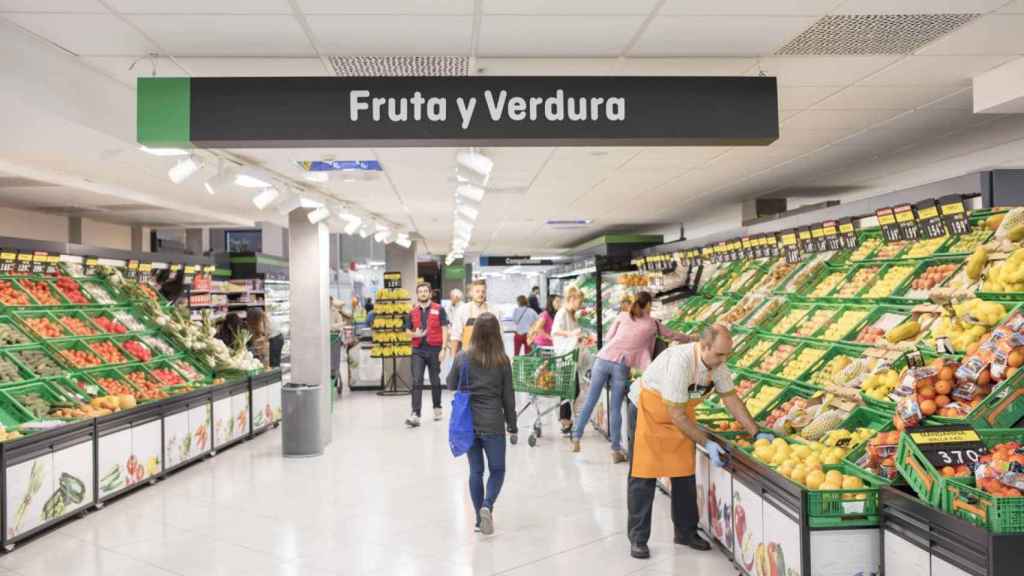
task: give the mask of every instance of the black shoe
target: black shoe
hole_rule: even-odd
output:
[[[674,543],[678,545],[688,546],[689,547],[699,551],[707,551],[711,549],[711,544],[709,543],[698,535],[695,534],[687,538],[680,536],[676,536],[674,539]]]
[[[650,559],[650,552],[649,547],[645,544],[636,543],[632,543],[631,548],[631,557],[638,559]]]

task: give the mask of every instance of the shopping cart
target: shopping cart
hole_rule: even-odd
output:
[[[542,418],[558,408],[564,400],[573,401],[575,395],[578,351],[574,350],[558,356],[550,349],[537,348],[529,354],[513,357],[513,386],[515,391],[529,394],[529,401],[517,412],[517,419],[532,406],[536,415],[528,441],[531,447],[535,446],[538,438],[542,436]],[[541,403],[543,398],[558,399],[549,406],[542,408]]]

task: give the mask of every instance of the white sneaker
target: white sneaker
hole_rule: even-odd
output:
[[[433,412],[434,416],[434,421],[438,421],[442,420],[443,416],[443,413],[441,408],[435,408]]]
[[[479,528],[481,533],[485,535],[493,534],[494,530],[492,511],[486,507],[480,509],[480,524]]]
[[[408,427],[413,428],[420,426],[420,417],[412,413],[409,418],[406,419],[405,423]]]

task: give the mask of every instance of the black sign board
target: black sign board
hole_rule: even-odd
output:
[[[125,273],[125,277],[132,280],[137,280],[139,276],[139,260],[128,260],[126,269]]]
[[[904,240],[916,240],[919,232],[915,214],[912,206],[908,204],[893,207],[893,211],[896,222],[901,232],[901,235]]]
[[[527,256],[480,256],[480,267],[491,266],[549,266],[554,265],[554,261],[549,259],[532,259]]]
[[[934,199],[928,199],[917,203],[915,209],[917,216],[917,223],[920,237],[928,239],[943,237],[949,235],[945,224],[939,213],[939,210]]]
[[[858,245],[855,227],[851,219],[839,220],[838,226],[841,249],[853,250],[857,248]]]
[[[794,230],[790,230],[779,233],[778,243],[785,256],[786,261],[791,264],[798,263],[801,259],[801,251],[798,243],[797,232]]]
[[[949,466],[955,467],[965,465],[972,468],[987,451],[986,447],[977,432],[970,426],[966,424],[956,424],[947,426],[921,427],[907,431],[911,439],[930,463],[940,470],[944,467]]]
[[[5,275],[9,275],[14,273],[17,265],[17,251],[5,249],[0,249],[0,274]]]
[[[882,208],[876,210],[876,217],[881,228],[883,240],[888,243],[897,242],[903,240],[902,230],[897,222],[892,208]]]
[[[478,146],[682,146],[766,145],[778,139],[777,83],[775,77],[595,76],[542,77],[456,76],[450,77],[140,78],[137,86],[139,143],[169,145],[165,138],[185,135],[200,147]]]
[[[82,271],[83,276],[91,276],[96,273],[96,269],[99,265],[99,261],[97,257],[91,256],[86,256],[83,258]]]
[[[31,274],[38,275],[44,274],[47,272],[49,264],[49,253],[42,251],[37,251],[32,254]]]
[[[803,253],[812,253],[816,252],[816,248],[810,227],[802,227],[797,229],[797,234],[800,250]]]
[[[385,272],[383,276],[383,287],[389,289],[397,289],[402,287],[402,276],[400,271],[394,271],[392,272]]]
[[[967,211],[962,196],[956,195],[951,195],[939,198],[938,203],[941,215],[951,233],[959,235],[968,234],[971,230],[970,222],[967,216]]]
[[[839,233],[839,223],[835,221],[827,221],[821,224],[825,237],[826,251],[836,251],[843,247],[842,244]]]

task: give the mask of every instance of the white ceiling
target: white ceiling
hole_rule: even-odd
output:
[[[792,188],[842,190],[845,195],[875,193],[984,168],[1024,166],[1024,123],[1014,118],[972,114],[970,78],[1024,55],[1024,0],[559,0],[379,0],[372,2],[309,0],[0,0],[0,18],[55,46],[121,90],[132,91],[137,76],[313,76],[334,74],[328,56],[468,56],[477,75],[773,75],[779,79],[781,138],[768,148],[497,148],[484,151],[496,160],[491,192],[484,201],[471,250],[523,252],[563,248],[605,230],[650,228],[659,224],[701,222],[728,203]],[[163,175],[174,160],[148,158],[135,150],[130,135],[109,136],[102,126],[75,125],[51,105],[23,100],[25,114],[0,120],[0,126],[25,135],[23,142],[0,144],[0,166],[43,175],[53,172],[108,183],[119,197],[129,190],[170,212],[201,205],[196,221],[208,221],[213,213],[232,221],[282,218],[254,211],[243,190],[209,197],[196,179],[172,188]],[[386,172],[373,181],[350,183],[332,181],[324,191],[419,233],[433,253],[443,252],[451,239],[453,149],[309,150],[229,150],[286,176],[300,178],[295,162],[331,155],[339,159],[379,159]],[[980,13],[972,22],[908,55],[842,56],[774,56],[777,50],[826,15]],[[543,223],[550,218],[594,218],[592,228],[556,231]],[[37,124],[63,136],[54,146],[30,130]],[[17,201],[18,191],[0,190],[0,203]],[[99,206],[99,199],[86,195],[80,200]],[[69,200],[67,189],[49,200]],[[100,152],[109,162],[96,164]]]

